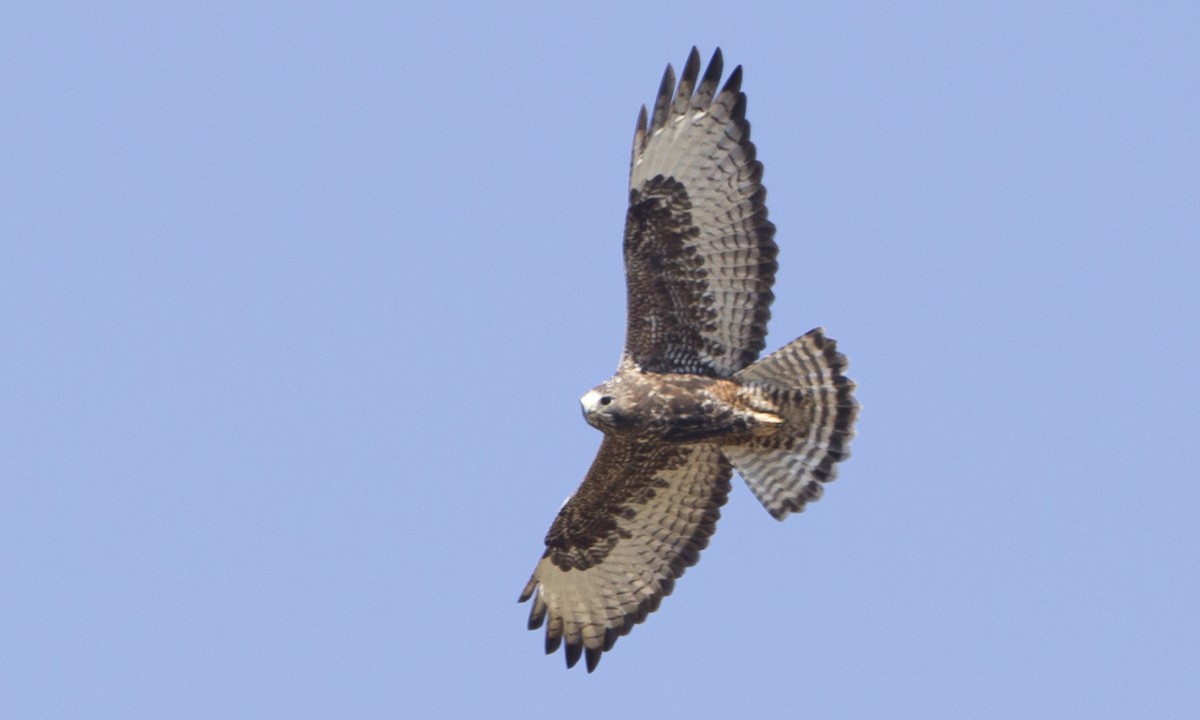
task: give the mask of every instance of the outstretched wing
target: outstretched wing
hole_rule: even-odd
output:
[[[718,48],[697,87],[700,64],[699,53],[693,47],[676,89],[673,68],[667,66],[649,124],[644,106],[637,122],[631,162],[629,208],[627,213],[624,247],[628,299],[626,345],[622,360],[649,372],[702,374],[725,377],[753,362],[764,347],[776,265],[775,227],[767,220],[761,163],[757,161],[745,115],[746,97],[740,91],[741,67],[735,69],[718,94],[716,90],[722,73],[722,56]]]
[[[656,608],[688,566],[695,564],[712,533],[730,488],[731,466],[714,445],[661,445],[607,435],[584,482],[559,512],[546,537],[546,549],[519,601],[533,600],[529,621],[530,630],[546,625],[546,653],[553,653],[565,641],[567,666],[572,667],[585,652],[588,671],[593,671],[602,653]]]

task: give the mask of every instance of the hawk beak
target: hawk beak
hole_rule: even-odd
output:
[[[601,393],[594,389],[591,389],[580,398],[581,409],[585,417],[587,417],[598,409]]]

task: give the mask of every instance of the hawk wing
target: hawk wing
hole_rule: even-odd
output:
[[[533,597],[528,627],[535,630],[546,623],[546,653],[553,653],[565,641],[567,667],[572,667],[585,652],[588,671],[593,671],[602,653],[656,608],[688,566],[695,564],[712,533],[730,488],[731,465],[714,445],[663,445],[607,435],[585,480],[560,511],[546,537],[546,551],[519,599],[523,602]]]
[[[647,372],[700,374],[725,377],[753,362],[764,347],[776,264],[775,227],[767,220],[761,163],[756,160],[745,115],[746,97],[740,92],[741,67],[735,69],[719,93],[715,92],[722,73],[722,55],[717,49],[696,88],[700,65],[699,53],[693,47],[676,89],[673,70],[668,64],[649,123],[644,105],[637,122],[631,162],[630,201],[625,228],[624,255],[627,279],[627,330],[623,364],[632,363]]]

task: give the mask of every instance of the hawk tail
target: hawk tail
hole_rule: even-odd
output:
[[[720,447],[770,514],[781,521],[789,513],[803,510],[805,503],[820,498],[823,484],[836,478],[836,464],[848,457],[858,405],[853,396],[855,383],[843,374],[848,364],[846,357],[838,352],[834,340],[826,338],[822,328],[817,328],[768,356],[736,373],[735,379],[762,389],[776,406],[784,422],[773,435],[753,438],[741,444]]]

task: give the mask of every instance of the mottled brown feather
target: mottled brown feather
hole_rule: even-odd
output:
[[[588,649],[589,671],[599,660],[599,656],[658,606],[688,566],[695,564],[713,532],[729,491],[732,467],[714,445],[669,445],[607,435],[585,480],[560,511],[546,537],[547,549],[519,600],[533,599],[529,623],[531,630],[546,625],[548,654],[566,644],[568,666],[574,666],[582,649]]]
[[[625,361],[644,371],[690,373],[726,377],[753,362],[764,347],[776,265],[775,229],[768,219],[761,170],[745,117],[745,96],[740,91],[741,67],[736,68],[720,92],[713,96],[721,74],[721,51],[716,52],[693,95],[700,59],[694,47],[677,89],[663,82],[647,129],[641,117],[635,132],[624,248],[628,295]],[[674,76],[669,67],[663,81]]]

